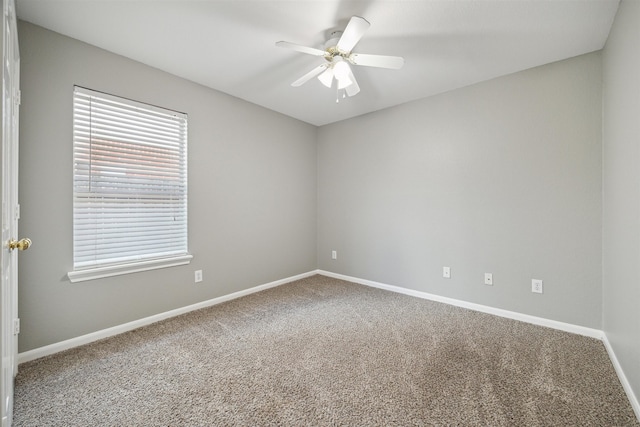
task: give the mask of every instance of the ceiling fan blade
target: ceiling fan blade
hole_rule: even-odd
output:
[[[349,69],[349,79],[351,80],[352,84],[346,87],[345,90],[348,96],[350,97],[355,95],[360,92],[360,88],[351,69]]]
[[[276,46],[291,49],[300,52],[316,56],[324,56],[328,53],[326,51],[296,44],[284,41],[276,42]]]
[[[403,67],[404,63],[404,58],[395,56],[374,55],[366,54],[354,54],[349,55],[349,61],[355,65],[364,66],[368,66],[392,69],[399,69]]]
[[[300,86],[305,83],[312,78],[316,76],[321,73],[321,72],[327,68],[327,64],[323,64],[315,68],[300,78],[292,83],[291,86],[296,87]]]
[[[362,17],[353,16],[349,22],[336,46],[338,50],[345,53],[349,53],[359,41],[371,24]]]

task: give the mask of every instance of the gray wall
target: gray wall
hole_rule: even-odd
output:
[[[601,328],[601,56],[596,52],[320,128],[318,138],[318,261],[320,269],[592,328]],[[544,294],[531,294],[531,278],[544,279]],[[483,285],[484,272],[493,273],[494,286]],[[442,279],[442,266],[451,266],[452,279]],[[331,250],[338,250],[338,260],[331,260]]]
[[[636,396],[640,396],[640,49],[640,1],[622,1],[603,54],[604,110],[604,128],[603,136],[604,154],[603,251],[603,328],[614,351]]]
[[[316,127],[306,124],[30,24],[22,22],[19,27],[22,61],[21,150],[20,169],[21,235],[30,237],[35,244],[21,256],[19,306],[22,328],[19,351],[25,351],[155,314],[316,269]],[[74,84],[185,112],[189,114],[189,248],[194,257],[191,265],[73,284],[67,280],[66,273],[72,269],[72,93]],[[204,282],[194,285],[195,269],[204,269]]]

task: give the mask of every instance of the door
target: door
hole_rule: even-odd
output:
[[[1,217],[0,263],[1,307],[2,311],[0,317],[2,366],[0,387],[2,427],[9,427],[12,421],[13,407],[13,394],[14,378],[17,373],[17,335],[19,331],[19,320],[17,316],[17,249],[26,249],[31,244],[27,238],[17,242],[19,207],[18,202],[18,117],[20,93],[19,88],[19,52],[17,36],[17,27],[14,0],[3,0],[2,49],[2,143],[0,164],[2,169],[0,174],[2,211]]]

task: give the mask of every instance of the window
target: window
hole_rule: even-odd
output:
[[[82,88],[74,87],[73,136],[74,175],[73,180],[73,246],[74,270],[68,274],[72,282],[189,263],[191,257],[187,249],[187,116],[184,114]]]

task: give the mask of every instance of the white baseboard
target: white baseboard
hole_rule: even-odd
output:
[[[485,313],[547,327],[594,338],[598,339],[602,339],[604,335],[601,330],[581,326],[515,312],[446,297],[415,290],[400,287],[330,272],[322,270],[318,270],[318,274],[386,290],[443,303]]]
[[[634,411],[639,422],[640,420],[640,403],[638,399],[635,395],[633,390],[623,370],[607,337],[605,332],[602,340],[605,347],[616,372]]]
[[[153,323],[200,309],[215,305],[261,291],[318,274],[318,269],[310,272],[305,273],[272,282],[212,299],[158,314],[120,325],[73,338],[18,354],[18,363],[20,364],[76,347],[136,329]]]

